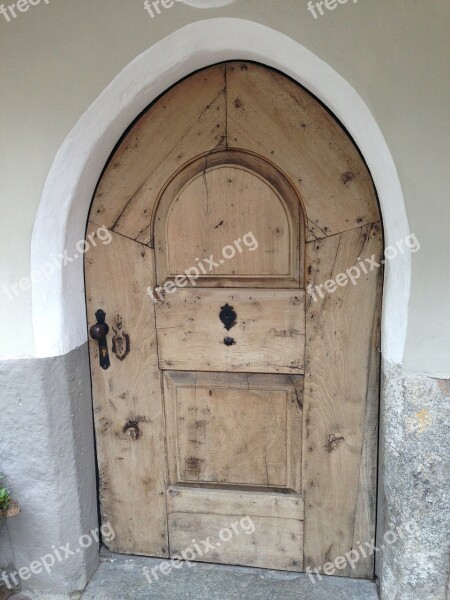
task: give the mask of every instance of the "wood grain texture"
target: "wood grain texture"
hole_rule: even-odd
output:
[[[309,240],[325,237],[379,220],[379,212],[371,177],[355,146],[345,131],[325,108],[307,91],[282,74],[257,64],[243,63],[227,63],[227,147],[236,147],[255,152],[272,162],[287,175],[302,199],[307,217],[307,234]]]
[[[383,270],[381,267],[376,275],[377,281],[373,290],[374,296],[374,308],[372,332],[367,334],[368,351],[367,376],[367,386],[360,466],[359,472],[358,491],[352,547],[355,547],[360,541],[370,541],[374,539],[376,534],[377,500],[378,458],[379,424],[381,367],[380,361],[381,351],[381,329],[383,282]],[[382,255],[383,244],[381,223],[373,227],[371,234],[373,238],[373,251],[377,258]],[[373,574],[375,567],[374,558],[365,564],[363,562],[355,567],[354,576],[363,578]]]
[[[273,287],[298,288],[303,279],[304,263],[304,223],[299,199],[294,189],[281,172],[270,163],[252,154],[235,150],[213,152],[194,160],[176,174],[162,192],[153,221],[153,233],[156,261],[157,282],[161,284],[191,269],[198,271],[197,285],[215,287]]]
[[[201,498],[201,506],[204,514],[218,514],[243,515],[250,514],[256,517],[267,517],[304,520],[304,501],[298,494],[288,494],[271,491],[262,492],[256,495],[251,491],[242,490],[204,489],[181,486],[169,486],[168,491],[168,513],[196,513],[199,508],[199,498]]]
[[[136,123],[122,141],[112,157],[98,186],[89,218],[96,223],[130,238],[146,243],[150,241],[149,225],[157,197],[162,187],[178,168],[197,155],[225,146],[226,125],[225,68],[219,66],[206,69],[190,77],[171,89],[152,105],[149,109]]]
[[[305,564],[316,568],[351,550],[357,542],[370,542],[374,536],[374,512],[376,488],[374,482],[376,467],[379,345],[378,335],[381,301],[382,268],[365,272],[354,286],[351,282],[330,294],[322,289],[323,298],[314,286],[315,300],[310,295],[307,300],[306,325],[307,334],[304,401],[305,434],[304,439],[305,550]],[[313,286],[324,283],[358,263],[358,258],[364,260],[373,255],[379,264],[382,247],[381,225],[376,224],[307,244],[310,282]],[[373,577],[373,556],[359,561],[355,570],[347,569],[336,574],[361,577]]]
[[[247,171],[231,166],[223,166],[203,173],[189,183],[173,203],[169,218],[166,223],[166,240],[172,242],[168,249],[168,274],[173,276],[182,273],[196,263],[196,257],[208,257],[213,254],[219,262],[212,274],[216,276],[288,276],[290,272],[290,224],[283,206],[276,193],[263,180]],[[241,238],[250,231],[264,250],[259,253],[257,247],[250,253],[246,250]],[[223,260],[223,248],[231,246],[230,259]],[[232,244],[235,240],[240,242],[241,252]],[[177,244],[176,240],[182,240],[190,244]]]
[[[302,396],[303,378],[298,376],[180,372],[169,371],[164,373],[164,385],[170,480],[171,484],[194,482],[213,484],[286,488],[301,492]]]
[[[383,247],[377,196],[364,160],[343,128],[311,94],[282,74],[254,63],[234,62],[211,67],[188,77],[155,102],[131,128],[114,153],[99,184],[90,213],[91,224],[105,225],[114,232],[111,245],[93,247],[85,257],[89,324],[98,308],[103,308],[113,329],[108,340],[113,365],[107,372],[99,369],[97,343],[90,342],[102,514],[114,526],[117,536],[111,547],[119,551],[168,556],[167,530],[171,528],[171,553],[228,525],[229,516],[249,515],[257,518],[257,534],[209,556],[206,560],[296,570],[303,567],[303,539],[306,566],[317,567],[374,538],[382,269],[364,272],[357,282],[312,296],[302,290],[307,285],[321,285],[373,254],[377,262]],[[259,252],[242,252],[235,263],[222,264],[212,278],[202,277],[153,305],[145,290],[174,277],[176,271],[195,266],[190,260],[215,254],[254,227],[258,234]],[[291,442],[282,436],[281,422],[290,422],[273,378],[281,378],[301,392],[305,372],[303,427],[297,422]],[[354,570],[341,570],[335,574],[372,578],[374,557],[359,560]],[[228,332],[219,319],[220,308],[228,302],[237,312],[237,324]],[[169,458],[166,454],[160,368],[171,371],[165,378]],[[182,377],[195,378],[195,392],[183,392],[177,404],[175,389]],[[239,464],[239,425],[254,445]],[[305,507],[299,494],[276,494],[265,488],[285,481],[288,488],[303,492]],[[209,410],[217,420],[201,426],[200,412]],[[185,430],[175,433],[175,414],[184,418]],[[203,442],[208,447],[193,454],[185,449]],[[292,443],[303,430],[303,452]],[[166,460],[176,487],[169,487]],[[235,345],[225,346],[224,337],[233,337]],[[261,390],[258,378],[269,377]],[[249,382],[258,389],[246,394]],[[287,449],[283,466],[280,448]],[[227,440],[234,439],[234,447],[226,448]],[[132,341],[128,352],[125,332]],[[272,415],[272,432],[266,424]],[[182,452],[174,449],[181,439]]]
[[[166,484],[166,462],[164,436],[164,422],[160,374],[158,367],[156,337],[152,302],[146,293],[146,288],[152,281],[152,250],[114,233],[109,245],[98,244],[90,249],[85,258],[88,324],[95,324],[95,312],[99,309],[106,311],[106,321],[111,329],[107,337],[111,366],[107,371],[100,368],[97,341],[89,341],[100,486],[100,497],[102,521],[111,523],[116,535],[115,539],[107,544],[110,549],[119,552],[160,556],[168,556],[167,521],[165,496]],[[89,224],[88,234],[96,232],[97,225]],[[129,353],[124,356],[124,349],[128,335]]]
[[[178,289],[156,304],[156,308],[160,369],[179,370],[302,374],[304,369],[304,352],[305,318],[304,309],[305,293],[300,290],[248,290],[190,289]],[[228,303],[237,313],[236,325],[228,332],[219,318],[220,309]],[[232,346],[225,345],[224,338],[230,336],[236,341]]]
[[[230,564],[245,564],[251,566],[291,571],[303,571],[303,500],[297,496],[268,493],[253,494],[249,492],[197,490],[191,490],[180,488],[171,488],[168,502],[171,556],[178,555],[187,548],[193,548],[192,540],[209,540],[214,547],[202,556],[198,554],[194,560]],[[220,535],[221,531],[229,531],[224,535]]]
[[[151,224],[159,193],[176,171],[198,156],[222,148],[248,150],[277,166],[288,178],[301,198],[307,217],[307,240],[319,239],[379,220],[379,210],[371,177],[359,153],[344,130],[319,102],[300,86],[276,71],[253,63],[232,62],[207,68],[185,79],[154,103],[129,131],[113,154],[97,189],[90,215],[91,221],[146,244],[151,242]]]

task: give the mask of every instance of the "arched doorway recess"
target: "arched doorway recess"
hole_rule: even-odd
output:
[[[112,550],[161,556],[178,556],[191,540],[216,536],[234,520],[250,517],[255,526],[252,540],[242,536],[217,547],[202,560],[301,571],[305,565],[317,567],[375,536],[375,516],[382,270],[368,268],[371,258],[380,263],[383,249],[381,217],[370,173],[349,136],[314,97],[287,77],[262,65],[243,61],[224,63],[197,72],[170,89],[139,118],[116,149],[100,181],[90,210],[88,238],[102,225],[112,233],[111,244],[94,246],[86,257],[86,289],[89,325],[93,326],[105,312],[112,336],[90,342],[102,514],[116,532]],[[340,574],[364,577],[373,576],[373,556],[366,557]],[[351,269],[360,271],[353,281]]]

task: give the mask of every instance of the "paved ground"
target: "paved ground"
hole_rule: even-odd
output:
[[[146,566],[151,574],[151,570],[164,562],[157,559],[144,558],[113,554],[103,551],[100,567],[84,592],[70,595],[33,594],[29,592],[23,592],[9,597],[8,600],[378,600],[375,583],[364,581],[331,577],[324,577],[322,581],[312,582],[308,575],[287,573],[250,568],[234,567],[198,563],[192,566],[185,565],[163,576],[158,569],[159,579],[150,583],[146,578],[142,570]]]
[[[146,566],[150,570],[161,563],[161,560],[109,554],[103,554],[100,568],[82,595],[82,600],[316,600],[378,600],[376,585],[370,582],[338,578],[326,578],[321,582],[313,583],[307,575],[286,573],[258,569],[199,564],[190,567],[186,564],[166,575],[159,574],[159,580],[149,584],[141,569]]]

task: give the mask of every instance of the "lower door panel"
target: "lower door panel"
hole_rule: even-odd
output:
[[[265,568],[292,571],[303,571],[303,500],[296,494],[226,490],[196,489],[173,487],[168,490],[168,505],[170,552],[171,556],[183,556],[188,560],[218,563],[244,565]]]
[[[170,554],[178,555],[204,540],[212,540],[203,556],[197,550],[195,560],[299,571],[303,570],[303,500],[301,496],[302,400],[303,377],[288,375],[165,371],[164,376],[164,390],[169,472],[168,507]]]

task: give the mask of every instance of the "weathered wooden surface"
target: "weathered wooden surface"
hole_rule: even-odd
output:
[[[280,73],[253,63],[228,63],[227,68],[227,142],[230,147],[237,147],[255,152],[272,162],[287,175],[302,199],[307,219],[307,239],[323,238],[367,224],[379,221],[379,212],[370,175],[358,151],[345,131],[325,108],[308,92]]]
[[[249,505],[224,493],[249,494],[259,526],[252,548],[243,537],[237,545],[211,556],[207,560],[298,570],[302,568],[304,532],[305,565],[317,567],[374,537],[377,424],[379,385],[379,333],[382,269],[365,272],[357,282],[315,298],[302,290],[309,284],[323,284],[372,254],[378,257],[383,246],[377,200],[368,169],[348,135],[319,102],[305,90],[277,72],[251,63],[236,62],[212,67],[189,77],[164,95],[135,123],[115,152],[99,184],[91,210],[91,221],[116,232],[112,246],[98,246],[86,256],[88,311],[90,320],[98,307],[120,318],[122,345],[109,371],[99,373],[95,342],[91,350],[103,513],[118,529],[117,550],[166,556],[168,552],[167,525],[172,532],[172,552],[213,527],[225,526],[225,516],[243,514]],[[183,416],[188,427],[179,437],[172,419],[168,427],[171,482],[186,481],[168,495],[170,517],[167,521],[165,494],[167,490],[164,422],[158,365],[162,369],[196,372],[197,382],[212,377],[238,377],[223,372],[300,374],[305,373],[303,428],[303,482],[305,529],[303,533],[303,507],[291,518],[260,511],[259,503],[273,503],[285,514],[276,494],[269,502],[262,487],[290,480],[291,489],[300,489],[301,449],[283,439],[280,422],[290,417],[278,394],[249,394],[248,415],[239,390],[222,388],[220,404],[204,397],[201,385],[177,406],[173,382],[166,385],[166,411]],[[218,268],[214,278],[200,277],[195,285],[168,295],[156,305],[159,351],[156,344],[154,307],[144,288],[174,277],[177,271],[196,266],[189,261],[216,253],[246,232],[241,227],[254,233],[259,245],[257,252],[245,252]],[[240,422],[256,447],[240,465],[231,448],[220,454],[226,433],[236,436]],[[216,413],[224,423],[212,426],[213,436],[204,436],[195,414],[199,409]],[[373,556],[359,561],[354,570],[340,570],[337,575],[373,577]],[[227,333],[219,319],[219,310],[227,302],[238,311],[237,324]],[[267,402],[273,402],[273,431],[257,426],[260,401],[260,420],[268,420]],[[207,440],[208,451],[197,452],[192,463],[185,446]],[[125,330],[132,340],[129,357],[122,357]],[[187,495],[193,503],[189,511],[173,505]],[[280,466],[281,445],[287,449],[287,466]],[[269,460],[265,473],[259,459],[265,449]],[[227,347],[223,337],[231,336],[237,344]],[[183,452],[173,450],[180,436]],[[259,492],[244,490],[245,486],[261,487]],[[196,465],[194,476],[185,465]],[[219,484],[237,489],[217,490]],[[222,441],[214,448],[211,437]]]
[[[201,71],[174,87],[159,100],[139,119],[119,145],[100,181],[90,213],[90,221],[147,244],[150,240],[149,224],[158,195],[166,181],[184,164],[193,157],[217,148],[225,147],[226,128],[225,68],[218,66]]]
[[[156,304],[160,368],[176,370],[249,372],[302,374],[304,369],[304,352],[305,318],[304,311],[305,293],[300,290],[225,290],[209,289],[181,289]],[[234,307],[237,315],[236,325],[227,331],[219,317],[220,309],[227,304]],[[235,340],[235,345],[226,346],[223,339],[230,336]]]
[[[251,566],[291,571],[303,571],[303,501],[299,496],[262,492],[258,494],[243,491],[170,488],[168,504],[171,554],[175,555],[192,546],[192,540],[209,540],[216,547],[203,556],[197,556],[194,560],[231,564],[243,564]],[[230,530],[231,535],[227,534],[224,539],[220,537],[220,530]]]
[[[190,269],[197,270],[199,275],[197,283],[203,286],[232,287],[299,287],[303,273],[304,251],[304,230],[299,199],[294,189],[282,174],[270,163],[251,154],[235,151],[220,151],[203,156],[189,164],[170,181],[161,196],[154,218],[154,242],[158,283],[163,283]],[[212,257],[211,261],[202,260]]]
[[[381,269],[375,269],[362,275],[355,285],[349,282],[332,293],[324,292],[322,299],[317,288],[313,287],[316,300],[309,295],[306,312],[306,356],[304,402],[305,429],[304,434],[305,553],[305,565],[318,567],[348,552],[359,542],[370,542],[374,537],[376,489],[375,485],[377,434],[377,411],[379,387],[379,323],[381,303]],[[307,244],[307,253],[311,284],[315,286],[335,278],[358,262],[374,255],[379,264],[382,239],[380,224],[376,224]],[[342,575],[368,577],[373,575],[373,555],[361,559],[353,570],[349,568],[338,573]]]
[[[278,487],[301,491],[301,476],[302,378],[282,375],[263,375],[180,372],[169,371],[164,374],[165,401],[167,424],[170,483],[199,482],[212,484]]]
[[[108,543],[110,549],[121,552],[164,556],[168,555],[167,523],[165,493],[166,487],[166,463],[164,439],[165,434],[160,375],[157,362],[156,335],[152,302],[146,293],[146,287],[152,283],[152,250],[118,234],[114,234],[110,245],[98,244],[90,249],[85,259],[88,321],[90,327],[95,323],[95,312],[99,309],[106,311],[106,321],[111,329],[107,337],[111,366],[107,371],[100,368],[97,341],[89,341],[100,486],[100,496],[102,520],[111,523],[116,535],[114,540]],[[87,234],[94,233],[97,227],[91,223]]]
[[[309,240],[321,238],[379,221],[379,211],[370,175],[358,151],[345,131],[311,94],[280,73],[253,63],[235,62],[208,68],[184,80],[159,99],[135,124],[116,150],[107,167],[96,192],[90,215],[91,221],[147,244],[151,239],[150,224],[159,193],[177,170],[199,155],[226,148],[244,149],[263,157],[285,173],[301,198],[307,217],[306,234]]]

